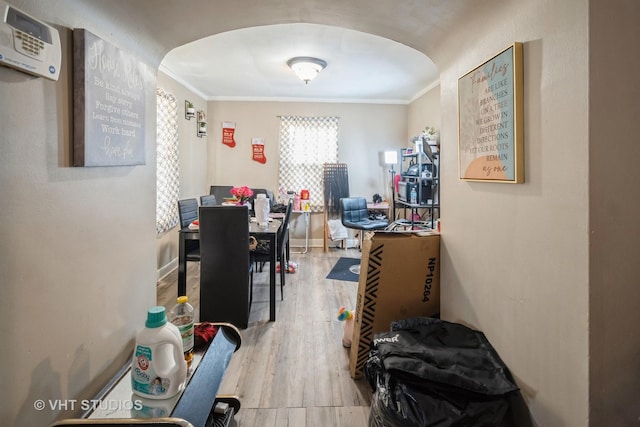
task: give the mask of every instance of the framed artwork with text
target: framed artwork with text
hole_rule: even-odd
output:
[[[463,180],[489,182],[512,183],[524,183],[524,170],[523,147],[524,143],[523,120],[523,64],[522,43],[516,42],[482,64],[460,77],[458,81],[458,136],[459,178]]]
[[[129,53],[122,50],[84,29],[73,29],[73,60],[74,64],[73,83],[74,125],[73,150],[73,165],[87,167],[108,166],[141,165],[145,164],[145,114],[146,66]]]

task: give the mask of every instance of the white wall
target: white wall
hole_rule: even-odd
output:
[[[374,193],[382,194],[389,184],[389,176],[383,163],[382,152],[407,145],[407,105],[279,102],[249,102],[211,101],[209,105],[208,143],[210,164],[209,177],[211,184],[226,185],[241,185],[278,190],[279,122],[278,116],[290,115],[311,116],[339,116],[339,161],[348,164],[350,191],[351,196],[365,196],[369,201]],[[266,165],[251,160],[251,137],[263,137],[265,142]],[[231,148],[221,143],[221,121],[236,122],[235,138],[236,146]],[[322,214],[311,214],[311,236],[320,246],[324,235]],[[294,223],[293,240],[305,238],[301,220],[299,224]]]
[[[589,313],[590,339],[590,422],[592,426],[610,425],[625,426],[637,424],[640,417],[640,331],[639,288],[638,245],[640,238],[640,222],[637,217],[640,210],[640,169],[638,163],[640,156],[640,126],[638,101],[640,97],[640,56],[635,54],[640,44],[640,2],[632,0],[611,2],[604,0],[591,0],[589,8],[589,114],[591,118],[589,125],[589,229],[590,243],[589,272],[590,290]]]
[[[544,426],[588,426],[589,378],[589,189],[588,34],[586,1],[578,0],[561,2],[530,0],[525,2],[492,1],[475,10],[464,26],[459,26],[433,57],[441,72],[442,130],[442,244],[442,315],[444,319],[462,323],[483,331],[513,373],[537,425]],[[464,182],[458,179],[457,154],[457,79],[514,42],[524,42],[524,72],[525,184],[505,184]]]
[[[637,422],[640,377],[637,360],[640,349],[636,248],[639,239],[638,204],[638,93],[638,1],[572,0],[488,0],[480,7],[470,7],[465,21],[451,27],[450,36],[429,53],[442,72],[440,92],[443,159],[443,213],[442,316],[482,330],[514,373],[537,426],[631,425]],[[102,2],[25,0],[17,3],[24,10],[61,27],[65,58],[59,83],[37,79],[0,67],[0,197],[4,221],[0,226],[0,307],[0,361],[4,387],[0,388],[0,417],[5,425],[45,425],[57,415],[54,411],[34,411],[34,400],[90,397],[122,363],[147,307],[155,302],[155,148],[153,132],[146,133],[146,166],[110,168],[71,168],[70,28],[85,28],[143,58],[153,57],[158,44],[139,28],[120,28],[122,22],[96,13],[91,6]],[[524,41],[525,85],[525,184],[509,185],[459,182],[457,175],[457,78],[515,41]],[[230,110],[209,107],[210,133],[219,120],[234,120]],[[147,112],[155,112],[155,82],[149,83]],[[404,140],[415,131],[412,124],[387,136]],[[272,142],[271,127],[259,125],[242,137],[258,132]],[[147,129],[155,129],[155,115],[147,115]],[[354,126],[349,139],[364,140]],[[375,149],[383,151],[387,145],[378,140]],[[373,164],[368,157],[353,166]],[[371,192],[370,183],[356,189]],[[246,166],[248,152],[239,164]]]
[[[408,121],[408,140],[422,132],[428,126],[440,131],[441,125],[441,113],[440,86],[439,84],[431,88],[415,100],[409,105],[407,123]]]
[[[432,56],[441,71],[443,169],[442,198],[443,232],[442,301],[443,317],[483,330],[515,376],[536,426],[624,426],[636,423],[640,412],[640,330],[632,326],[640,323],[638,272],[635,247],[640,239],[640,223],[635,217],[640,205],[637,160],[640,156],[638,112],[640,57],[632,54],[640,39],[640,3],[633,1],[592,1],[542,2],[533,0],[525,2],[495,1],[471,12],[468,18]],[[457,78],[515,41],[524,42],[525,116],[525,185],[504,185],[460,182],[457,175]],[[427,100],[428,92],[409,107],[409,132],[416,128],[416,116],[430,117],[434,99]]]
[[[122,40],[113,39],[112,27],[96,24],[95,18],[83,14],[67,3],[20,2],[20,8],[60,27],[63,50],[63,62],[59,81],[55,82],[0,67],[0,180],[3,219],[0,223],[0,359],[1,363],[0,418],[5,426],[45,426],[60,415],[49,406],[40,412],[33,409],[36,399],[88,399],[123,365],[132,349],[136,330],[143,326],[147,308],[155,304],[156,267],[155,206],[155,98],[156,86],[154,66],[150,66],[146,84],[146,107],[145,136],[146,164],[138,166],[77,168],[71,166],[72,128],[72,109],[71,28],[84,28],[122,48]]]
[[[209,185],[246,185],[256,188],[267,188],[277,193],[278,188],[279,146],[279,115],[312,115],[325,116],[334,115],[340,117],[339,160],[348,164],[350,179],[350,190],[352,195],[362,195],[370,199],[374,193],[384,194],[391,181],[381,158],[383,151],[407,146],[407,105],[317,103],[205,101],[162,72],[158,72],[158,85],[177,96],[179,105],[179,125],[181,198],[196,197],[209,193]],[[168,272],[177,265],[177,227],[158,237],[157,264],[160,276]],[[195,132],[195,120],[184,120],[184,99],[192,100],[197,108],[207,110],[208,137],[198,138]],[[312,214],[310,222],[310,246],[322,247],[324,232],[323,214]],[[251,160],[251,137],[264,137],[266,165]],[[235,140],[237,145],[234,149],[222,144],[222,121],[236,122]],[[303,217],[293,216],[292,221],[292,240],[295,245],[303,245],[305,236]]]
[[[180,182],[180,188],[179,199],[194,198],[198,199],[202,195],[208,193],[209,189],[207,177],[208,161],[207,138],[201,138],[196,135],[197,122],[196,118],[185,119],[185,100],[191,101],[197,111],[202,110],[207,112],[207,102],[164,73],[159,70],[157,85],[176,97],[178,105],[178,122],[179,156],[180,166],[179,170]],[[160,278],[177,266],[178,248],[178,235],[179,227],[175,227],[157,237],[157,264]]]

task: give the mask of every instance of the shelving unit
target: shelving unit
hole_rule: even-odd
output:
[[[406,225],[412,228],[437,228],[436,221],[440,217],[439,194],[439,169],[440,165],[439,156],[439,145],[434,141],[426,140],[421,144],[416,144],[416,148],[402,148],[400,157],[401,179],[399,186],[398,197],[396,201],[403,211],[405,220],[399,222],[399,225]],[[416,189],[416,199],[414,204],[410,198],[410,191],[412,187]],[[408,210],[410,218],[406,220]]]

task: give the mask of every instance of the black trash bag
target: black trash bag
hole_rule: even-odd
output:
[[[415,318],[392,323],[391,332],[376,334],[371,352],[364,368],[365,376],[374,393],[372,398],[369,427],[439,427],[500,426],[504,421],[509,405],[509,395],[518,391],[507,368],[483,334],[461,325],[432,318]]]

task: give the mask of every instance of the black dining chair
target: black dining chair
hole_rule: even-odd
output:
[[[181,228],[188,227],[194,220],[198,219],[198,204],[197,199],[193,198],[188,199],[178,200],[178,207],[180,223]]]
[[[229,198],[233,197],[230,191],[234,186],[230,186],[210,185],[210,195],[214,195],[221,205],[225,198]]]
[[[273,212],[273,209],[276,204],[275,194],[270,190],[259,188],[252,188],[253,193],[254,193],[250,200],[249,200],[251,204],[253,213],[255,213],[255,198],[256,200],[258,194],[265,194],[268,199],[269,199],[270,207],[271,212]]]
[[[200,321],[217,322],[229,322],[242,329],[247,328],[252,298],[253,272],[249,249],[249,218],[248,209],[244,206],[204,206],[200,208],[200,240],[202,259],[200,266]]]
[[[291,214],[293,210],[293,200],[290,199],[287,206],[285,215],[279,230],[277,238],[277,247],[276,260],[280,265],[281,300],[283,300],[283,288],[285,284],[286,267],[289,261],[287,258],[288,254],[286,249],[289,244],[289,225]],[[262,248],[259,244],[255,251],[250,252],[254,263],[263,265],[267,262],[269,262],[270,256],[269,248]]]
[[[188,227],[194,220],[198,219],[198,204],[197,199],[193,198],[180,200],[178,202],[178,208],[180,224],[181,229]],[[187,261],[198,262],[200,261],[200,248],[199,241],[195,240],[189,240],[185,242],[185,257]]]
[[[364,232],[370,230],[380,230],[386,228],[389,224],[388,220],[373,220],[369,219],[369,216],[366,199],[363,197],[340,198],[340,215],[342,224],[347,228],[359,230],[360,245],[360,249],[362,249]]]
[[[208,195],[204,195],[200,196],[200,205],[203,206],[214,206],[218,204],[216,198],[216,196],[212,194]]]

